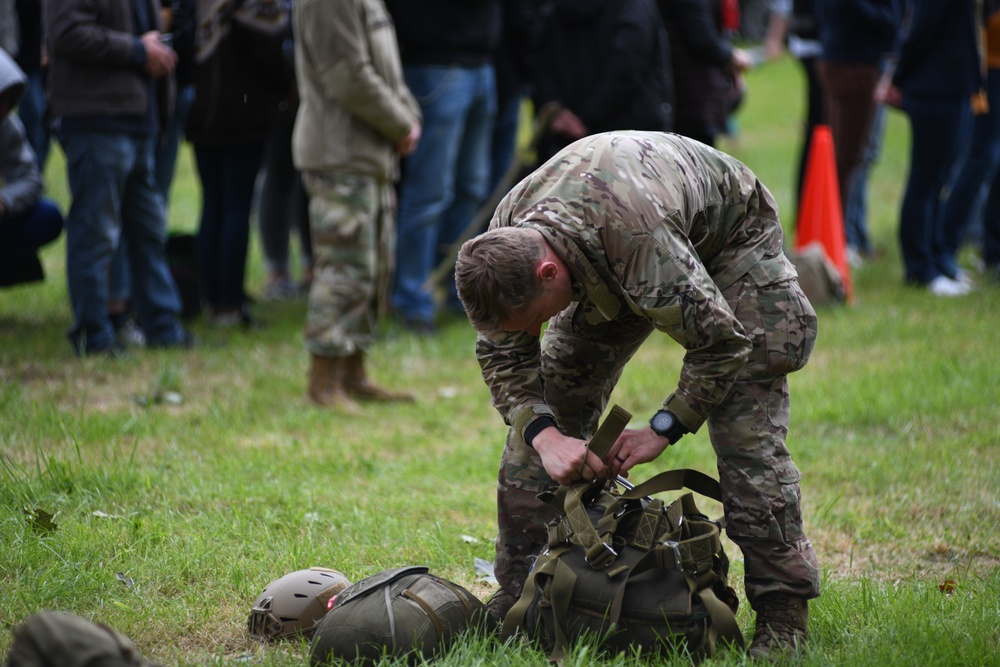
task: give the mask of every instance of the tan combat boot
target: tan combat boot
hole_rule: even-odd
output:
[[[500,588],[494,593],[486,603],[487,609],[497,622],[502,625],[511,608],[516,604],[519,598],[502,588]]]
[[[328,357],[312,354],[309,372],[309,385],[307,391],[308,397],[313,404],[322,407],[339,407],[350,413],[356,413],[360,411],[360,407],[351,399],[345,387],[344,376],[345,357]]]
[[[757,613],[754,637],[748,652],[752,659],[778,659],[783,656],[790,656],[801,650],[807,637],[808,615],[808,602],[806,598],[782,593],[771,593],[762,596],[754,604]]]
[[[395,392],[372,383],[368,378],[364,366],[365,353],[359,350],[344,359],[345,369],[345,387],[351,397],[359,400],[385,402],[410,402],[414,401],[413,395],[405,392]]]

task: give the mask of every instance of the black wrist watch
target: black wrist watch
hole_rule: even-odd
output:
[[[674,414],[666,410],[660,409],[650,420],[650,425],[653,432],[660,436],[667,438],[670,444],[677,442],[688,430],[679,422]]]

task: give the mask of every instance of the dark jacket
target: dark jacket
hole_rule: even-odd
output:
[[[501,0],[387,0],[386,4],[395,24],[403,64],[448,65],[471,67],[491,64],[501,36]]]
[[[215,17],[199,16],[199,25],[212,24],[217,32],[210,35],[202,33],[202,41],[198,46],[195,97],[185,128],[186,137],[193,143],[218,146],[233,146],[265,141],[271,134],[282,102],[286,100],[292,74],[289,69],[285,49],[290,14],[283,3],[255,4],[234,0],[226,3],[216,3],[212,8],[220,11]],[[279,16],[270,17],[263,12],[268,9],[281,12]]]
[[[660,0],[660,7],[670,39],[677,103],[676,125],[679,133],[696,127],[700,134],[719,134],[725,130],[728,118],[739,96],[729,67],[732,59],[733,45],[722,33],[721,5],[718,0]]]
[[[974,9],[976,4],[973,0],[956,0],[952,2],[937,0],[910,0],[911,13],[908,30],[897,52],[897,65],[892,82],[905,94],[926,97],[958,97],[970,95],[982,85],[982,68],[978,52]]]
[[[172,84],[172,77],[152,82],[144,71],[146,54],[138,38],[144,29],[135,23],[131,0],[44,0],[43,8],[45,40],[50,58],[48,85],[48,113],[52,118],[86,119],[149,118],[151,110],[151,101],[156,100],[161,125],[168,116],[167,110],[172,106],[171,90],[163,84]],[[161,29],[160,0],[144,0],[150,27]]]
[[[815,10],[818,24],[823,60],[844,63],[880,63],[894,48],[900,28],[902,13],[899,0],[815,0]]]
[[[541,45],[536,58],[533,98],[539,108],[552,100],[572,111],[583,123],[591,134],[614,130],[647,130],[668,131],[673,129],[674,91],[666,33],[653,0],[556,0],[547,7],[543,22]],[[543,153],[551,154],[568,143],[568,139],[553,136]]]

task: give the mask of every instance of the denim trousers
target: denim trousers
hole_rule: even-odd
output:
[[[28,75],[28,81],[22,98],[18,106],[18,114],[24,126],[27,139],[35,154],[36,160],[40,171],[44,172],[50,146],[51,135],[44,118],[47,104],[46,97],[46,80],[45,71],[41,69]]]
[[[178,86],[172,118],[165,134],[157,143],[154,155],[154,170],[156,183],[169,207],[171,188],[176,169],[176,161],[181,143],[184,125],[194,100],[195,92],[193,85]]]
[[[874,250],[869,234],[867,220],[868,196],[868,176],[879,157],[888,112],[885,104],[877,104],[875,113],[861,160],[853,172],[850,183],[847,189],[844,210],[845,235],[848,245],[866,255]]]
[[[26,257],[34,255],[42,247],[55,240],[62,232],[65,220],[55,202],[46,198],[42,198],[25,213],[17,217],[5,219],[0,226],[0,271],[11,268]]]
[[[263,157],[264,141],[235,146],[212,146],[195,144],[196,162],[202,186],[202,212],[197,237],[197,257],[204,298],[213,310],[240,309],[246,300],[244,284],[249,238],[250,215],[256,178]]]
[[[908,94],[904,91],[902,110],[908,116],[911,128],[911,148],[910,171],[901,206],[899,233],[906,281],[918,284],[926,284],[938,277],[947,274],[945,255],[946,238],[955,233],[946,226],[942,199],[944,191],[971,131],[973,117],[969,101],[966,96],[934,98]]]
[[[975,116],[967,148],[951,183],[945,209],[944,226],[950,232],[943,237],[942,258],[946,275],[953,277],[958,273],[957,255],[972,223],[973,216],[981,212],[985,224],[987,220],[993,222],[1000,211],[998,198],[992,195],[1000,161],[1000,69],[990,68],[987,82],[987,90],[990,112]],[[987,201],[990,205],[980,210],[978,206],[986,189],[990,191]]]
[[[497,105],[493,66],[467,67],[427,65],[404,65],[404,75],[408,86],[420,104],[423,118],[422,136],[415,152],[406,159],[400,189],[396,275],[390,303],[404,319],[432,322],[436,310],[432,292],[423,283],[476,215],[489,194],[492,132]],[[461,310],[452,279],[448,292],[449,307]]]
[[[66,263],[69,294],[75,322],[68,335],[77,353],[90,353],[109,348],[114,342],[113,329],[107,313],[109,294],[109,265],[121,239],[126,239],[131,273],[131,294],[138,321],[150,346],[171,346],[183,341],[186,335],[178,320],[181,304],[165,255],[166,223],[164,204],[153,180],[153,137],[123,133],[61,129],[57,134],[65,155],[72,202],[66,220]]]

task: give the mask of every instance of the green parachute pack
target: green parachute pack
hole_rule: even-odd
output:
[[[721,497],[718,481],[696,470],[675,470],[662,473],[634,487],[619,479],[626,489],[623,493],[613,481],[597,480],[562,487],[540,495],[560,516],[548,524],[548,544],[536,560],[519,599],[504,620],[502,635],[505,639],[521,632],[551,653],[552,662],[560,662],[573,643],[591,640],[603,650],[654,655],[685,651],[696,661],[714,654],[721,641],[743,648],[743,637],[735,618],[738,598],[728,583],[729,562],[720,539],[721,524],[700,513],[690,492],[668,504],[652,495],[686,488],[718,501]],[[616,405],[589,446],[601,455],[614,441],[631,416]]]
[[[361,580],[337,595],[332,608],[323,618],[316,629],[310,649],[309,661],[313,667],[331,664],[372,665],[385,658],[406,659],[410,664],[443,652],[464,632],[475,629],[485,632],[496,632],[496,622],[481,601],[460,585],[430,574],[426,566],[411,566],[384,571]]]

